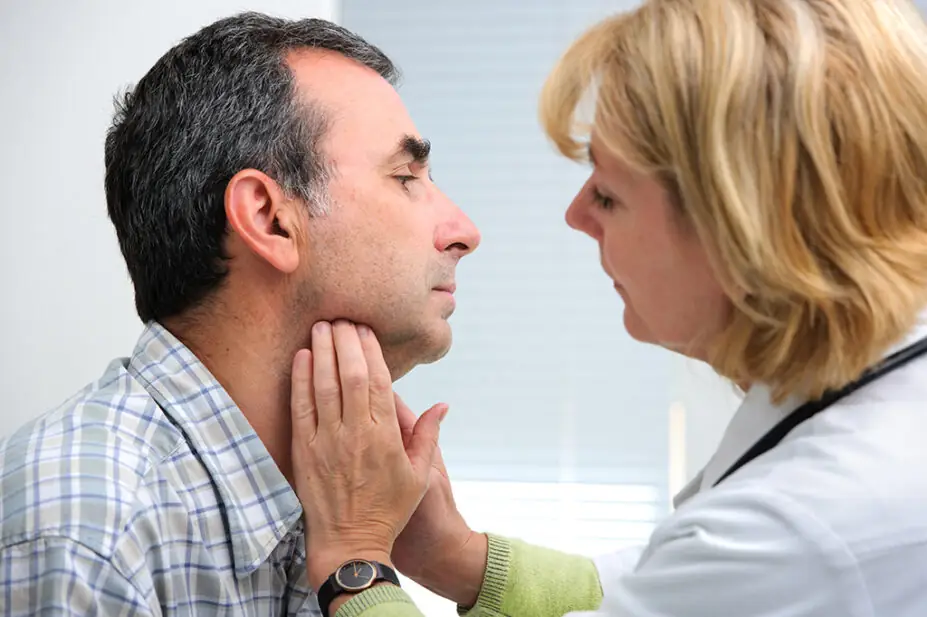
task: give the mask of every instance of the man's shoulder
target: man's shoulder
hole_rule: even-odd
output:
[[[124,360],[114,360],[100,379],[90,384],[56,408],[28,423],[0,442],[0,548],[48,537],[68,538],[103,555],[110,554],[134,516],[152,497],[147,487],[153,483],[158,466],[180,443],[182,436],[143,387],[126,370]]]

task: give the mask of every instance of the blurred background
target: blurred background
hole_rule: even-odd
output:
[[[733,389],[705,368],[629,339],[623,332],[621,302],[600,267],[595,242],[567,228],[563,213],[588,170],[557,156],[537,123],[537,94],[548,71],[571,40],[599,18],[637,4],[629,0],[469,0],[410,0],[399,5],[371,0],[135,0],[1,0],[0,5],[0,129],[0,188],[4,200],[0,242],[2,310],[0,435],[52,407],[100,374],[112,358],[129,354],[142,327],[134,312],[131,286],[106,212],[103,191],[103,138],[111,116],[113,96],[136,81],[178,39],[217,19],[247,9],[288,17],[323,17],[339,22],[383,48],[405,74],[399,90],[422,134],[432,140],[435,181],[467,212],[484,233],[482,247],[459,267],[454,348],[442,362],[419,368],[396,385],[412,408],[424,410],[440,399],[452,408],[442,430],[442,445],[461,509],[475,529],[491,530],[560,549],[592,555],[646,540],[654,525],[671,511],[671,496],[706,463],[738,401]],[[408,585],[427,615],[455,615],[451,604]]]

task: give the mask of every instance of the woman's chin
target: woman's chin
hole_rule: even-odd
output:
[[[626,305],[624,315],[624,323],[626,331],[631,338],[640,343],[655,345],[672,352],[698,360],[707,361],[704,353],[690,342],[682,340],[674,340],[669,337],[657,337],[640,316]]]
[[[655,339],[652,335],[652,333],[645,323],[629,304],[625,302],[623,319],[625,328],[628,335],[636,341],[644,343],[654,343]]]

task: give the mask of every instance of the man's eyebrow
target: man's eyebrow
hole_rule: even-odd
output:
[[[411,135],[404,135],[400,140],[397,149],[390,160],[397,160],[401,158],[411,157],[415,163],[423,164],[427,163],[431,148],[431,143],[427,140]]]

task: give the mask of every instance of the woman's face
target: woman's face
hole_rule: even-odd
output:
[[[629,335],[640,341],[658,344],[696,358],[705,359],[705,342],[723,327],[730,305],[710,266],[707,254],[697,236],[671,202],[668,193],[655,179],[635,171],[605,150],[593,135],[590,148],[594,170],[567,210],[566,221],[574,229],[584,232],[598,242],[602,267],[612,280],[624,304],[624,322]]]

